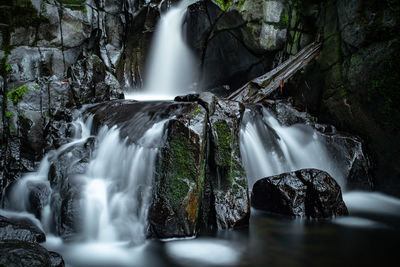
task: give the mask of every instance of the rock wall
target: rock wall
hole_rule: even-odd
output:
[[[152,12],[159,15],[158,1],[104,0],[98,1],[88,0],[14,0],[2,2],[0,12],[0,101],[1,105],[0,120],[1,155],[0,166],[0,188],[4,188],[9,182],[19,178],[21,173],[34,170],[40,160],[47,151],[58,147],[68,141],[68,123],[72,118],[71,110],[79,108],[84,104],[104,101],[123,97],[121,89],[124,86],[139,86],[143,67],[144,50],[150,45],[145,42],[140,46],[129,41],[133,32],[139,33],[143,32],[143,27],[147,27],[150,36],[155,26],[141,25],[142,14]],[[131,63],[137,56],[141,58],[140,64],[134,67]],[[162,7],[164,8],[175,1],[164,1]],[[132,55],[132,49],[140,49]],[[140,36],[139,40],[149,40]]]
[[[291,28],[289,32],[286,53],[293,54],[306,43],[310,36],[314,36],[322,41],[322,52],[317,60],[291,81],[286,91],[286,95],[294,96],[297,100],[297,105],[301,106],[324,121],[336,125],[339,129],[357,134],[365,140],[374,164],[376,189],[389,193],[399,195],[399,184],[400,170],[398,166],[400,142],[397,136],[400,128],[400,112],[398,102],[400,98],[399,88],[400,78],[399,52],[400,45],[398,36],[399,28],[400,10],[397,1],[382,1],[332,0],[327,2],[311,1],[298,1],[291,6]]]

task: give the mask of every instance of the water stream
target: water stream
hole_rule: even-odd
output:
[[[181,1],[176,7],[171,7],[166,13],[162,15],[158,23],[152,44],[151,50],[145,77],[144,85],[144,89],[127,93],[125,95],[127,99],[144,100],[165,100],[172,99],[178,95],[182,95],[193,92],[192,87],[197,77],[197,71],[195,67],[195,59],[185,41],[182,27],[186,13],[187,7],[192,4],[198,1],[196,0]]]
[[[240,149],[243,163],[246,170],[250,189],[257,180],[261,178],[280,174],[305,168],[313,168],[323,170],[327,172],[344,188],[344,173],[339,167],[333,156],[329,154],[326,145],[316,130],[310,126],[303,124],[297,124],[290,126],[282,126],[274,116],[264,107],[261,114],[249,109],[246,110],[240,132]]]

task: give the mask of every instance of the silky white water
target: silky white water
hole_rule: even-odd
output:
[[[119,131],[115,126],[110,129],[106,126],[101,129],[98,136],[98,145],[94,152],[94,156],[89,165],[85,174],[80,177],[84,184],[83,192],[84,202],[83,235],[87,241],[111,242],[124,241],[139,243],[144,242],[147,216],[150,200],[155,160],[162,135],[164,131],[164,121],[154,124],[139,140],[137,144],[129,144],[127,139],[121,141]]]
[[[38,171],[26,174],[14,184],[7,195],[4,205],[7,210],[23,212],[30,212],[29,193],[32,188],[36,186],[45,186],[49,190],[49,199],[52,191],[48,179],[48,175],[50,167],[49,157],[56,157],[69,148],[77,144],[85,142],[90,136],[90,130],[92,126],[93,117],[89,116],[85,122],[80,118],[73,122],[72,125],[74,131],[74,135],[72,141],[62,146],[56,150],[50,151],[42,160],[39,166]],[[45,230],[49,229],[49,221],[50,211],[49,202],[42,210],[40,215],[43,226]]]
[[[325,144],[316,131],[310,126],[302,124],[298,124],[286,127],[281,125],[264,107],[261,116],[255,115],[251,110],[246,110],[240,132],[240,148],[243,164],[247,174],[250,190],[258,179],[305,168],[313,168],[323,170],[329,173],[343,188],[344,184],[343,180],[344,178],[343,171],[338,166],[337,162],[329,154]]]
[[[197,77],[197,73],[195,65],[195,58],[185,42],[183,31],[183,24],[187,8],[191,4],[196,2],[196,0],[187,0],[181,2],[178,6],[170,8],[166,13],[162,15],[159,21],[154,35],[147,65],[144,83],[144,89],[137,92],[128,92],[124,95],[127,99],[144,100],[166,100],[173,99],[175,96],[192,92],[191,87]]]

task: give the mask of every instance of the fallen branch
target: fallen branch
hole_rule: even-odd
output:
[[[305,66],[320,53],[321,43],[313,42],[305,47],[295,55],[291,57],[276,68],[265,74],[252,80],[245,85],[234,92],[227,99],[248,103],[254,103],[259,102],[266,98],[274,91],[280,87],[299,70]]]

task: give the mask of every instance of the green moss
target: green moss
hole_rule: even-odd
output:
[[[169,142],[169,147],[165,152],[165,157],[166,169],[164,169],[165,175],[165,186],[163,192],[163,197],[170,200],[174,206],[180,206],[187,195],[190,188],[188,183],[198,184],[199,175],[196,166],[196,160],[197,154],[187,135],[185,134],[185,130],[183,127],[177,126],[176,133],[171,135],[172,139]]]
[[[185,182],[179,179],[172,179],[170,185],[169,183],[169,188],[170,190],[168,199],[172,200],[174,203],[178,204],[182,202],[182,201],[187,195],[190,188],[189,187]]]
[[[227,167],[231,168],[232,164],[232,158],[231,154],[232,150],[232,146],[231,141],[232,143],[232,137],[230,129],[226,122],[216,122],[213,126],[215,132],[217,136],[217,146],[218,146],[216,154],[217,160],[219,165]]]
[[[202,114],[201,108],[197,108],[194,112],[193,114],[194,116],[195,117],[201,114]]]
[[[72,10],[79,10],[85,13],[87,12],[87,10],[85,4],[85,0],[58,0],[63,6]]]
[[[11,100],[14,105],[16,105],[22,101],[23,97],[24,94],[29,92],[29,91],[26,85],[23,85],[7,93],[7,97]]]
[[[15,114],[13,112],[9,111],[7,111],[5,115],[6,115],[6,118],[10,118]]]
[[[18,117],[23,119],[27,119],[28,118],[24,115],[26,114],[20,113],[18,113]]]
[[[289,15],[286,13],[282,12],[280,16],[280,19],[279,23],[281,28],[287,28],[289,24]]]
[[[177,177],[182,178],[186,178],[190,180],[195,180],[196,174],[195,164],[194,157],[190,149],[192,145],[186,137],[178,139],[178,137],[170,142],[170,157],[174,164],[173,164],[175,169],[174,171]]]
[[[219,6],[221,10],[226,11],[231,5],[236,4],[240,8],[242,7],[246,0],[214,0]]]

